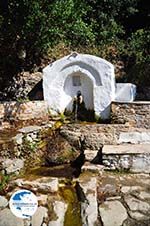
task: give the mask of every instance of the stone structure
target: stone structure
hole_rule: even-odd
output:
[[[127,123],[131,125],[132,126],[140,128],[145,128],[150,129],[150,102],[148,101],[143,102],[137,101],[139,102],[125,103],[115,103],[117,102],[112,103],[111,108],[111,113],[112,123],[119,123],[123,124]]]
[[[47,116],[49,115],[47,106],[46,102],[42,101],[31,101],[23,102],[11,101],[9,102],[0,102],[0,121],[4,121],[19,120],[25,120],[38,119],[42,118],[43,120],[49,117]]]
[[[114,67],[112,64],[105,60],[95,56],[83,54],[73,53],[72,54],[54,62],[46,67],[43,71],[43,84],[44,98],[48,103],[49,107],[57,112],[62,112],[66,109],[68,110],[72,110],[73,98],[79,90],[80,90],[84,98],[85,105],[87,109],[91,109],[95,111],[96,115],[101,116],[101,118],[105,119],[109,118],[110,114],[110,103],[116,99],[122,101],[133,101],[135,94],[136,86],[129,84],[121,84],[116,86],[115,82]]]
[[[133,128],[128,125],[116,124],[117,125],[103,124],[67,124],[69,125],[64,125],[60,130],[61,135],[67,139],[72,145],[77,145],[80,137],[86,137],[85,142],[86,140],[86,149],[95,150],[99,150],[102,144],[107,145],[116,145],[125,143],[138,144],[150,144],[150,131],[149,129],[141,128]]]

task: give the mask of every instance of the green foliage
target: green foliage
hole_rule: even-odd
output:
[[[0,173],[0,194],[2,192],[6,192],[4,191],[8,188],[7,187],[10,177],[9,175],[4,175]]]
[[[0,4],[0,51],[1,55],[0,62],[0,67],[1,75],[3,78],[3,87],[9,78],[10,79],[16,74],[24,69],[32,68],[34,64],[40,64],[40,60],[43,55],[48,52],[50,57],[54,60],[59,58],[63,55],[67,54],[72,50],[78,50],[78,52],[83,52],[97,55],[105,58],[113,63],[117,62],[119,60],[125,60],[126,74],[133,65],[134,64],[148,64],[149,61],[148,52],[150,42],[149,25],[149,14],[146,3],[146,0],[118,0],[120,1],[112,0],[50,0],[12,0],[6,1],[2,0]],[[141,24],[142,18],[144,22]],[[143,67],[139,67],[141,71]],[[145,71],[142,75],[145,76]]]
[[[60,116],[60,120],[62,123],[65,122],[66,117],[65,116],[63,113],[59,113],[61,114],[58,116]]]
[[[150,31],[148,30],[140,29],[136,31],[137,32],[132,33],[131,38],[129,38],[129,50],[128,50],[132,55],[134,54],[136,58],[136,63],[140,63],[148,61],[150,61],[150,56],[148,52],[148,49],[150,45]]]

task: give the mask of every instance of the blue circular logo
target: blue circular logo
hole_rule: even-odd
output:
[[[16,191],[11,197],[9,203],[10,209],[14,215],[20,218],[29,218],[36,212],[38,205],[37,197],[31,191],[27,190],[18,190],[20,191]]]

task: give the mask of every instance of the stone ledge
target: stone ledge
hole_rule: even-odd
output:
[[[104,145],[102,153],[107,155],[112,154],[140,154],[150,154],[150,144],[127,144],[123,145]]]
[[[141,104],[146,105],[144,104],[149,105],[150,105],[150,101],[137,101],[129,102],[125,102],[113,101],[112,104],[114,103],[115,104],[124,104],[122,105],[126,104],[133,105],[133,104],[137,104],[138,106],[138,104],[143,105]]]
[[[105,167],[107,167],[108,170],[117,170],[126,171],[134,173],[150,173],[150,146],[149,144],[139,145],[141,144],[135,145],[130,145],[132,144],[128,145],[118,145],[111,146],[113,145],[108,145],[104,146],[103,153],[103,163]]]

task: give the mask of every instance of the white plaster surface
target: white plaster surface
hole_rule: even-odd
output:
[[[76,94],[80,90],[84,98],[85,105],[87,109],[93,109],[98,116],[101,116],[102,119],[106,119],[110,117],[110,105],[112,101],[126,102],[130,102],[134,100],[136,92],[136,86],[132,84],[128,83],[121,83],[115,84],[114,66],[107,61],[101,58],[92,55],[73,53],[72,54],[62,58],[49,65],[43,69],[43,83],[44,99],[48,104],[51,113],[59,113],[64,112],[65,109],[72,111],[73,99]],[[75,77],[78,77],[80,81],[76,86],[73,82]]]
[[[116,83],[116,88],[115,101],[122,102],[131,102],[135,99],[136,91],[136,86],[134,84],[128,83]]]
[[[43,73],[43,81],[44,99],[48,102],[49,108],[54,110],[57,112],[63,112],[67,108],[68,110],[72,110],[73,99],[76,94],[79,89],[84,97],[85,104],[88,109],[94,109],[96,114],[101,115],[102,118],[108,118],[110,113],[110,109],[109,107],[111,103],[115,98],[115,83],[114,66],[110,63],[105,60],[95,56],[90,55],[74,53],[59,60],[58,60],[44,68]],[[80,86],[74,86],[72,81],[74,76],[80,76],[81,84]]]

